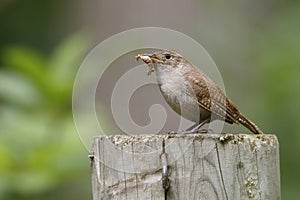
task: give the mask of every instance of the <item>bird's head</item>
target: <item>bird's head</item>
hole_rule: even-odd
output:
[[[152,70],[153,72],[154,65],[158,65],[157,64],[163,67],[170,67],[175,68],[181,64],[187,62],[180,54],[174,51],[168,50],[159,50],[151,54],[140,54],[136,56],[137,61],[138,60],[140,59],[144,61],[150,68],[148,74],[151,74]]]

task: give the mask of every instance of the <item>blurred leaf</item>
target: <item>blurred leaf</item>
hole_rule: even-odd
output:
[[[13,162],[10,156],[10,152],[8,147],[5,145],[0,143],[0,172],[2,172],[3,174],[3,172],[7,173],[7,170],[11,168],[13,166]]]
[[[76,71],[79,69],[79,65],[82,60],[84,54],[88,48],[90,42],[87,38],[84,33],[80,32],[77,33],[73,35],[72,35],[66,39],[57,47],[52,56],[50,59],[49,64],[51,67],[50,69],[51,73],[56,81],[58,81],[64,85],[65,84],[69,84],[73,82],[75,75]]]
[[[18,74],[11,72],[2,70],[1,72],[0,70],[0,100],[7,102],[11,102],[15,104],[28,107],[31,106],[37,106],[39,103],[41,98],[39,92],[38,92],[36,87],[26,79],[19,74]]]
[[[79,69],[80,63],[83,59],[84,54],[88,48],[90,42],[82,31],[72,35],[63,41],[55,50],[52,56],[49,60],[49,73],[52,78],[52,86],[56,88],[56,92],[54,98],[53,96],[54,101],[58,101],[62,105],[70,104],[71,95],[73,84],[77,70]]]
[[[29,79],[35,84],[40,87],[41,91],[48,91],[49,89],[49,76],[47,70],[48,67],[47,62],[43,55],[42,55],[36,51],[30,48],[18,45],[11,45],[5,48],[4,48],[2,57],[4,63],[8,68],[12,68],[26,76]]]
[[[0,109],[0,125],[1,129],[0,142],[0,168],[3,173],[1,177],[7,179],[6,186],[10,185],[15,192],[24,195],[30,195],[43,192],[57,185],[75,178],[74,174],[81,170],[86,166],[86,154],[78,138],[73,122],[71,114],[55,121],[44,113],[30,113],[17,109],[7,109]],[[18,138],[26,138],[21,140]]]
[[[2,59],[5,65],[5,70],[0,70],[0,121],[1,132],[0,137],[0,167],[1,171],[0,176],[0,198],[5,197],[10,194],[16,195],[18,197],[30,197],[44,193],[58,187],[82,176],[81,171],[87,168],[86,159],[86,152],[83,148],[78,137],[73,123],[71,109],[71,95],[74,78],[83,56],[88,46],[88,40],[83,33],[78,33],[69,37],[61,43],[48,60],[37,51],[23,46],[15,45],[11,45],[3,49]]]
[[[32,84],[38,91],[43,102],[49,109],[62,110],[66,108],[70,108],[70,102],[73,84],[76,72],[80,65],[80,61],[82,61],[84,53],[87,49],[89,44],[87,37],[82,32],[78,32],[64,40],[57,48],[54,52],[51,58],[47,61],[45,57],[36,51],[30,48],[18,45],[11,45],[3,49],[3,54],[2,56],[4,64],[9,68],[13,69],[17,73],[25,79],[30,80]],[[7,92],[12,93],[16,95],[16,88],[11,76],[11,78],[3,80],[2,93]],[[25,97],[31,95],[30,91],[24,91],[19,94]],[[16,98],[16,96],[8,95],[12,99]],[[15,88],[15,90],[9,88],[10,86]],[[20,89],[24,89],[24,87],[20,87]],[[1,95],[5,97],[5,94]],[[7,90],[5,91],[6,86]]]
[[[20,170],[16,175],[13,184],[14,188],[20,193],[26,195],[30,195],[42,192],[43,191],[47,190],[52,187],[53,187],[56,182],[54,177],[51,177],[51,175],[49,172],[45,171],[34,170],[30,171],[28,170],[24,171]]]

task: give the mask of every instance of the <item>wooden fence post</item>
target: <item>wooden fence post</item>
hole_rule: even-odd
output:
[[[279,144],[276,136],[272,135],[220,134],[180,134],[176,135],[119,135],[95,137],[91,153],[93,200],[106,199],[126,199],[130,200],[137,199],[141,200],[156,199],[169,199],[184,200],[188,199],[219,200],[242,200],[247,199],[280,200]],[[162,179],[167,188],[169,182],[169,188],[163,189]],[[164,168],[164,178],[162,178],[162,168]]]

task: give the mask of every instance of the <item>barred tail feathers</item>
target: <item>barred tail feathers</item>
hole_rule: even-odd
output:
[[[257,125],[256,125],[241,114],[240,115],[238,119],[239,123],[241,124],[255,134],[263,134],[263,133]]]

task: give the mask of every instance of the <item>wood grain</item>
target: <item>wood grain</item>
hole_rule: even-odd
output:
[[[280,200],[280,194],[279,146],[277,138],[273,135],[219,134],[180,134],[176,135],[136,135],[132,136],[126,135],[103,136],[95,138],[91,153],[93,200],[108,199],[126,199],[130,200],[135,199],[165,199],[165,191],[162,186],[162,163],[160,157],[162,153],[162,144],[165,140],[165,151],[167,158],[169,173],[170,187],[166,193],[167,199],[180,199],[234,200],[261,199]]]

